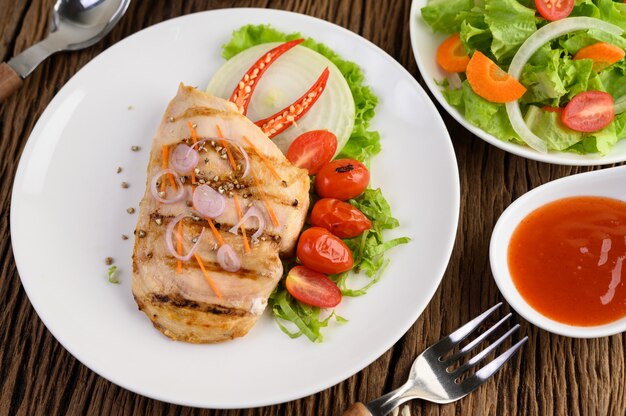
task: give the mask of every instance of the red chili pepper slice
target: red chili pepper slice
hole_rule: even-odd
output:
[[[270,139],[285,130],[306,114],[319,98],[323,92],[329,77],[330,72],[328,68],[325,68],[321,75],[309,90],[293,103],[268,118],[255,122]]]
[[[283,54],[295,46],[303,42],[305,39],[297,39],[282,44],[270,50],[255,62],[245,74],[234,90],[229,100],[236,104],[240,112],[245,116],[253,92],[258,82],[258,80],[272,63]]]

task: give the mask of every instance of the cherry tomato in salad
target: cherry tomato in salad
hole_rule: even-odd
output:
[[[369,183],[370,178],[370,174],[366,166],[357,160],[349,159],[337,159],[323,166],[318,173],[315,180],[315,189],[318,195],[325,198],[335,198],[341,200],[346,200],[360,195],[366,188]]]
[[[321,273],[330,274],[340,273],[351,269],[354,263],[352,253],[342,240],[332,234],[326,229],[319,227],[313,227],[304,231],[301,235],[298,242],[296,252],[297,256],[304,266]]]
[[[568,17],[571,13],[575,4],[575,0],[535,0],[535,5],[541,16],[548,20],[552,21],[562,19]]]
[[[296,299],[301,302],[309,305],[324,308],[331,308],[336,306],[342,301],[342,295],[340,290],[336,284],[324,274],[315,271],[303,266],[296,266],[289,271],[285,283],[287,291]]]
[[[306,169],[308,170],[309,175],[317,174],[322,167],[332,159],[337,149],[337,136],[328,130],[315,130],[306,132],[296,138],[289,147],[287,153],[287,158],[294,166]]]
[[[338,237],[343,238],[350,238],[355,237],[361,234],[366,230],[370,229],[372,225],[370,220],[360,211],[355,207],[349,203],[332,198],[323,198],[315,204],[311,213],[311,225],[321,227],[326,229]]]
[[[566,126],[573,130],[581,132],[593,132],[601,130],[610,124],[614,118],[614,102],[612,96],[606,92],[596,91],[587,91],[577,94],[566,106],[561,115],[561,119]]]

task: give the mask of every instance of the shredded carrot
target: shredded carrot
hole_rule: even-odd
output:
[[[188,127],[190,131],[191,136],[192,144],[195,144],[197,141],[197,133],[191,121],[188,121]],[[195,172],[196,171],[192,169],[191,174],[191,179],[192,191],[194,188],[194,186],[196,182]]]
[[[178,222],[177,235],[177,253],[178,255],[182,255],[182,222]],[[178,274],[182,273],[182,261],[179,259],[177,263],[177,272]]]
[[[162,169],[166,169],[168,168],[169,160],[169,146],[167,145],[163,145],[162,148]],[[176,184],[173,175],[169,174],[167,175],[173,188],[176,189]],[[166,186],[165,181],[162,181],[161,186],[161,192],[165,192]]]
[[[246,253],[249,253],[251,250],[247,237],[245,230],[244,224],[241,224],[240,228],[242,232],[244,249]],[[243,214],[241,208],[237,195],[234,195],[234,199],[235,205],[238,215],[239,220],[243,219]]]
[[[221,140],[221,144],[226,150],[229,161],[233,171],[237,171],[237,167],[234,159],[231,152],[226,143],[225,140]],[[224,137],[221,129],[219,125],[216,125],[216,129],[217,131],[218,137],[222,138]]]
[[[260,183],[258,179],[252,170],[250,170],[250,172],[255,182],[255,184],[257,188],[262,200],[268,211],[273,222],[274,226],[279,227],[280,223],[265,194],[261,188]]]
[[[211,218],[207,218],[208,223],[213,233],[213,234],[220,245],[224,245],[225,243],[223,239],[216,228]]]
[[[206,270],[203,263],[201,258],[198,254],[194,252],[194,255],[207,281],[211,288],[218,298],[222,299],[222,294]]]
[[[281,181],[282,179],[271,163],[256,147],[246,136],[243,136],[243,138],[246,142],[262,160],[266,165],[272,174],[277,180]]]

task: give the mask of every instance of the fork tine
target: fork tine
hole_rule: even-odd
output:
[[[423,352],[425,353],[436,354],[438,359],[439,358],[459,343],[477,329],[483,321],[503,304],[500,302],[467,323],[447,336],[443,338]]]
[[[512,313],[508,313],[508,314],[479,336],[461,349],[446,361],[451,364],[467,354],[486,339],[489,336],[494,332],[512,316]]]
[[[457,369],[452,372],[457,377],[465,371],[478,363],[488,356],[489,354],[503,342],[511,335],[519,329],[520,325],[516,324],[515,326],[510,329],[498,339],[467,362],[462,365]]]
[[[497,372],[508,360],[512,358],[515,354],[528,339],[527,335],[506,351],[484,367],[477,371],[474,375],[463,381],[460,385],[466,395],[473,391],[481,385]]]

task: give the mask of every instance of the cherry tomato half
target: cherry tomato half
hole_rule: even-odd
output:
[[[335,236],[325,229],[320,227],[312,227],[303,232],[298,241],[296,254],[304,266],[321,273],[330,274],[335,274],[350,270],[354,263],[352,253],[342,240]]]
[[[293,297],[299,301],[309,305],[324,308],[331,308],[336,306],[341,302],[342,296],[341,292],[335,283],[324,274],[312,270],[303,266],[296,266],[290,270],[286,278],[285,284],[288,291]]]
[[[561,115],[561,119],[566,126],[573,130],[581,132],[593,132],[598,131],[609,125],[614,120],[614,102],[612,96],[606,92],[596,91],[588,91],[577,94],[565,107]]]
[[[575,0],[535,0],[535,5],[541,16],[548,20],[552,21],[562,19],[568,17],[571,13],[575,4]]]
[[[341,200],[346,200],[360,195],[366,188],[369,183],[370,175],[367,167],[360,162],[352,159],[337,159],[323,166],[318,173],[315,180],[315,189],[318,195],[325,198],[335,198]]]
[[[366,230],[371,228],[371,221],[360,211],[355,207],[349,203],[332,198],[323,198],[314,205],[311,215],[311,225],[321,227],[326,229],[338,237],[343,238],[350,238],[358,236]]]
[[[337,149],[337,136],[328,130],[316,130],[306,132],[296,138],[289,147],[286,155],[288,160],[295,166],[308,170],[309,175],[313,175],[319,172],[322,167],[332,159]]]

